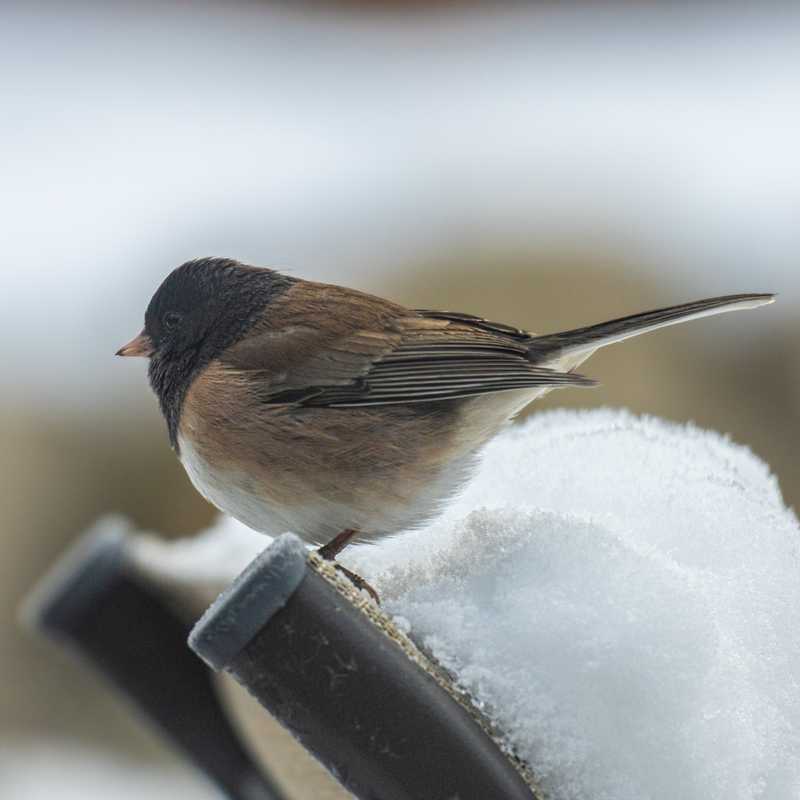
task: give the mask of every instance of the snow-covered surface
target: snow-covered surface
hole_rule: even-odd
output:
[[[271,544],[271,539],[255,532],[233,519],[221,515],[212,527],[194,537],[167,542],[157,536],[146,534],[137,537],[131,548],[131,554],[138,567],[147,573],[149,578],[178,586],[207,585],[219,592],[249,564],[251,560]]]
[[[5,800],[139,800],[143,798],[164,798],[179,797],[183,800],[216,800],[220,796],[199,777],[186,771],[154,766],[144,766],[141,762],[115,757],[58,740],[50,740],[26,746],[18,745],[5,747],[0,743],[0,796]]]
[[[556,798],[639,800],[647,798],[788,800],[800,796],[800,539],[797,519],[782,503],[776,480],[756,456],[716,434],[614,411],[543,414],[490,444],[477,479],[440,520],[423,530],[356,554],[349,560],[380,587],[388,610],[409,621],[412,629],[489,709]]]
[[[379,544],[348,550],[341,559],[369,579],[381,594],[385,608],[445,663],[502,727],[521,756],[529,761],[554,800],[747,799],[788,800],[800,794],[800,528],[794,514],[785,508],[775,478],[755,455],[714,433],[608,410],[544,413],[498,437],[487,449],[476,478],[433,524]],[[263,548],[265,540],[228,519],[204,536],[190,561],[189,544],[174,552],[177,575],[216,575]]]
[[[222,516],[209,529],[193,537],[169,542],[147,532],[129,539],[128,552],[133,564],[149,581],[164,588],[191,619],[198,619],[207,608],[251,562],[261,552],[271,544],[270,538],[257,533],[231,518]],[[116,518],[109,517],[107,524],[116,524]]]

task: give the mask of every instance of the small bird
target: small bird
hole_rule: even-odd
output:
[[[320,548],[320,555],[333,560],[351,541],[371,542],[427,521],[467,481],[482,446],[533,400],[556,388],[593,386],[596,382],[573,371],[600,347],[673,324],[728,311],[757,307],[774,301],[772,294],[744,294],[706,299],[553,334],[539,335],[465,313],[412,309],[357,290],[304,280],[222,258],[203,258],[184,263],[168,275],[149,302],[143,331],[116,355],[149,357],[149,379],[166,421],[170,442],[196,489],[214,505],[255,530],[274,536],[289,530]],[[340,567],[358,585],[371,590],[360,577]]]

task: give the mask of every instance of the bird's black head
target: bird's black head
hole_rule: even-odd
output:
[[[167,421],[172,446],[177,447],[177,430],[183,398],[192,380],[200,370],[246,334],[259,318],[267,305],[286,290],[294,280],[271,270],[247,266],[231,259],[205,258],[187,262],[170,273],[152,297],[145,314],[145,327],[141,334],[119,351],[119,355],[150,356],[149,378]]]

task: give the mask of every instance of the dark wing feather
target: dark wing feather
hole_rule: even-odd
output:
[[[449,320],[462,323],[475,328],[505,335],[515,339],[525,341],[530,339],[533,335],[529,332],[503,323],[493,322],[484,318],[466,313],[420,309],[415,309],[416,313],[425,318],[434,319]]]
[[[529,363],[527,346],[516,333],[512,335],[484,327],[482,319],[475,327],[461,316],[456,320],[450,315],[445,318],[407,318],[396,321],[401,340],[389,350],[374,358],[367,371],[348,386],[318,386],[301,403],[311,406],[349,407],[448,400],[496,392],[527,388],[594,385],[593,381],[575,374],[567,374]]]
[[[347,407],[424,402],[454,399],[510,390],[541,387],[578,386],[592,386],[594,382],[581,376],[533,367],[518,369],[493,368],[477,374],[474,370],[462,371],[459,362],[441,361],[436,372],[420,374],[413,368],[402,375],[382,371],[379,364],[368,374],[367,378],[350,388],[344,387],[329,388],[306,399],[303,404],[314,406]]]
[[[585,386],[595,384],[585,377],[531,364],[528,354],[530,334],[478,318],[445,312],[408,312],[379,330],[360,329],[332,339],[323,332],[305,327],[271,332],[259,338],[250,337],[245,350],[240,349],[229,356],[230,366],[251,372],[258,371],[258,393],[266,404],[297,404],[319,407],[346,407],[441,401],[503,391],[540,387]]]

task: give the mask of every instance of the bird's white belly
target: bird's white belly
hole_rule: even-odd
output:
[[[179,436],[180,459],[194,487],[210,502],[219,509],[259,532],[275,536],[289,530],[286,519],[275,506],[269,503],[258,493],[253,490],[252,482],[246,474],[238,474],[233,471],[217,469],[204,459],[193,445],[185,437]]]
[[[437,513],[442,501],[459,488],[469,474],[466,463],[462,461],[455,463],[420,493],[403,504],[384,505],[378,498],[360,507],[341,503],[312,491],[297,491],[302,502],[294,504],[279,503],[265,495],[264,489],[247,473],[219,469],[210,464],[186,438],[179,437],[180,459],[193,485],[205,498],[219,509],[257,531],[274,537],[290,530],[311,544],[324,544],[344,529],[354,528],[360,532],[355,541],[372,541],[422,523]]]

